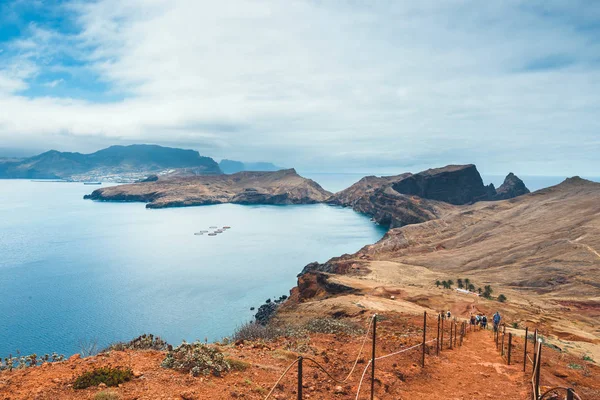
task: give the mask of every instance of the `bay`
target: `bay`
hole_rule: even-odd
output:
[[[97,341],[100,348],[116,341],[124,341],[146,332],[162,336],[175,345],[182,340],[217,340],[230,334],[238,326],[252,318],[251,308],[288,292],[296,283],[296,276],[308,262],[323,262],[334,256],[353,252],[380,239],[386,231],[352,210],[324,205],[276,206],[246,206],[229,204],[210,206],[149,210],[141,203],[102,203],[83,200],[82,196],[96,188],[78,183],[43,183],[20,180],[0,180],[0,355],[60,352],[67,355],[79,352],[81,342]],[[233,227],[218,236],[194,236],[194,232],[227,225]]]

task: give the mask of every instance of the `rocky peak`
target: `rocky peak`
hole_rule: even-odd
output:
[[[523,181],[514,174],[511,171],[506,177],[502,185],[496,190],[496,194],[491,198],[494,200],[500,200],[512,198],[525,194],[530,193],[529,189],[525,185]]]

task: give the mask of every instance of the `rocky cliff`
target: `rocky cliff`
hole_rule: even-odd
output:
[[[352,186],[335,194],[328,200],[329,204],[351,207],[356,211],[369,215],[380,224],[393,228],[423,222],[440,217],[444,212],[452,210],[454,205],[461,205],[483,200],[497,200],[515,197],[529,192],[522,181],[512,173],[507,176],[505,182],[497,191],[492,184],[485,186],[475,165],[451,165],[441,168],[431,169],[415,174],[407,173],[395,176],[379,177],[371,176],[363,178]]]
[[[299,176],[294,169],[272,172],[242,172],[230,175],[175,177],[160,178],[154,181],[101,188],[83,198],[104,201],[132,201],[147,202],[146,208],[158,208],[203,205],[226,203],[249,204],[308,204],[322,202],[332,195],[313,181]]]
[[[392,188],[399,193],[418,196],[422,198],[442,201],[457,205],[470,203],[475,201],[488,199],[488,192],[476,167],[472,164],[467,165],[449,165],[442,168],[430,169],[407,177],[393,184]]]

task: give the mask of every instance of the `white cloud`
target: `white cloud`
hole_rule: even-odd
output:
[[[524,173],[584,174],[599,170],[600,162],[585,155],[599,151],[598,135],[600,99],[599,44],[583,30],[577,30],[568,16],[583,24],[596,9],[585,15],[571,15],[560,1],[550,6],[566,18],[558,19],[529,10],[516,1],[483,6],[477,2],[399,2],[293,1],[101,0],[93,3],[71,4],[80,33],[68,35],[35,26],[30,36],[15,42],[37,70],[23,76],[0,72],[0,139],[24,144],[34,137],[50,146],[68,149],[102,145],[117,141],[144,141],[194,146],[208,155],[249,160],[263,159],[307,169],[391,169],[454,162],[477,162],[487,173],[501,173],[509,169]],[[89,100],[25,97],[16,95],[38,71],[60,68],[60,56],[66,54],[81,61],[114,93],[124,94],[126,100],[99,103]],[[541,69],[539,60],[558,54],[565,64],[560,68]],[[537,62],[536,70],[526,70]]]

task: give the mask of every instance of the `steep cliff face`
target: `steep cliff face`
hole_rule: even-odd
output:
[[[154,181],[101,188],[83,198],[87,199],[105,201],[136,201],[148,203],[146,208],[158,208],[202,205],[226,203],[249,204],[307,204],[323,202],[332,195],[326,191],[314,181],[301,177],[292,169],[273,172],[242,172],[230,175],[175,177],[160,178]]]
[[[511,172],[508,174],[503,183],[496,191],[495,195],[492,196],[493,200],[500,200],[513,198],[521,195],[530,193],[529,189],[525,185],[523,181]]]
[[[351,207],[356,211],[369,215],[379,224],[393,228],[419,223],[438,218],[447,211],[454,210],[453,205],[462,205],[484,200],[500,200],[530,193],[521,180],[512,173],[507,176],[505,182],[497,191],[492,184],[485,186],[475,165],[467,165],[451,165],[441,168],[431,169],[415,174],[407,173],[394,176],[381,177],[369,176],[362,179],[348,188],[333,195],[327,202],[331,204]]]
[[[400,193],[408,195],[415,195],[423,198],[442,201],[456,205],[467,204],[475,201],[487,199],[488,192],[476,167],[472,164],[466,165],[450,165],[442,168],[430,169],[407,177],[399,181],[392,185],[393,189]]]

